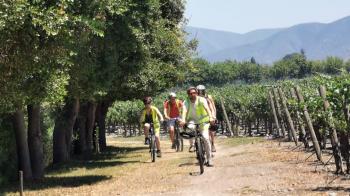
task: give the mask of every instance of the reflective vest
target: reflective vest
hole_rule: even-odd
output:
[[[204,123],[209,122],[210,119],[208,114],[204,107],[203,103],[207,101],[205,98],[197,96],[197,98],[195,102],[196,113],[197,121],[196,123]],[[187,121],[192,118],[189,117],[192,115],[193,106],[192,108],[192,103],[189,98],[188,100],[187,98],[186,104],[187,112],[186,117],[186,121]]]
[[[160,128],[160,124],[158,118],[157,112],[157,108],[155,106],[151,106],[151,114],[153,122],[154,127],[155,129],[159,129]],[[146,114],[146,108],[144,108],[141,113],[140,123],[142,123],[140,124],[144,123]]]
[[[175,100],[176,102],[176,107],[177,107],[179,111],[179,115],[181,115],[181,101],[177,99]],[[167,103],[167,115],[170,116],[171,105],[172,105],[170,100],[168,100]]]

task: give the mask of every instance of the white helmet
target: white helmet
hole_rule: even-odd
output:
[[[205,89],[206,89],[204,85],[198,85],[196,88],[198,92],[198,95],[201,96],[205,96],[206,94]]]
[[[168,98],[169,96],[169,99],[173,97],[176,98],[176,93],[172,92],[170,92]]]
[[[204,85],[199,85],[196,87],[198,91],[203,90],[205,90],[206,89]]]

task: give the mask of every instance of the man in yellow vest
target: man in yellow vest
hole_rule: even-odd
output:
[[[202,97],[198,96],[198,92],[196,88],[197,87],[189,87],[187,90],[188,98],[184,103],[182,114],[182,118],[180,124],[183,126],[187,122],[192,121],[197,124],[200,124],[200,130],[202,134],[205,139],[204,145],[205,147],[207,158],[207,164],[210,168],[211,167],[213,166],[211,153],[211,147],[209,137],[209,127],[211,123],[214,123],[214,118],[211,113],[206,99]]]
[[[152,104],[152,98],[150,97],[146,97],[142,100],[145,106],[141,112],[140,120],[139,121],[141,125],[141,126],[144,130],[145,138],[145,145],[149,145],[149,140],[148,136],[149,134],[149,130],[151,126],[151,124],[153,124],[155,136],[156,136],[156,141],[155,139],[157,150],[157,157],[161,157],[160,137],[160,122],[164,121],[163,120],[163,117],[159,110],[154,106]]]
[[[182,107],[182,103],[180,100],[176,99],[176,94],[173,92],[172,91],[169,95],[168,100],[167,99],[164,103],[164,116],[166,120],[167,118],[167,126],[169,130],[170,136],[170,137],[172,144],[171,148],[174,149],[175,149],[174,136],[174,131],[176,120],[180,118],[180,115]]]

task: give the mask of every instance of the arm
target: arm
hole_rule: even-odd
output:
[[[158,109],[157,107],[156,110],[158,116],[160,120],[160,121],[164,121],[163,115],[161,113]]]
[[[209,116],[210,121],[209,119],[209,121],[212,122],[216,119],[214,118],[212,113],[210,109],[206,100],[207,99],[202,98],[205,99],[203,101],[203,105],[205,109]]]
[[[186,106],[183,101],[182,108],[182,112],[180,122],[181,120],[180,125],[182,125],[183,126],[186,122],[186,118],[187,110]]]
[[[210,110],[212,111],[212,115],[216,120],[216,111],[217,113],[215,105],[214,100],[210,97],[209,99],[208,97],[210,104],[209,103]]]
[[[170,117],[168,115],[168,106],[169,102],[164,102],[163,107],[164,105],[164,112],[163,110],[164,114],[164,118],[166,119],[170,119]]]

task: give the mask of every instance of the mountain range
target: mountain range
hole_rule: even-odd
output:
[[[299,52],[303,49],[308,59],[317,60],[321,60],[331,56],[336,56],[345,59],[350,59],[350,16],[338,20],[330,23],[308,23],[296,25],[288,28],[270,29],[262,29],[253,31],[243,34],[187,26],[184,30],[188,33],[187,40],[196,39],[200,42],[197,49],[198,56],[203,58],[211,62],[217,62],[227,60],[234,60],[243,61],[250,60],[253,56],[258,63],[270,64],[281,59],[288,54]]]

